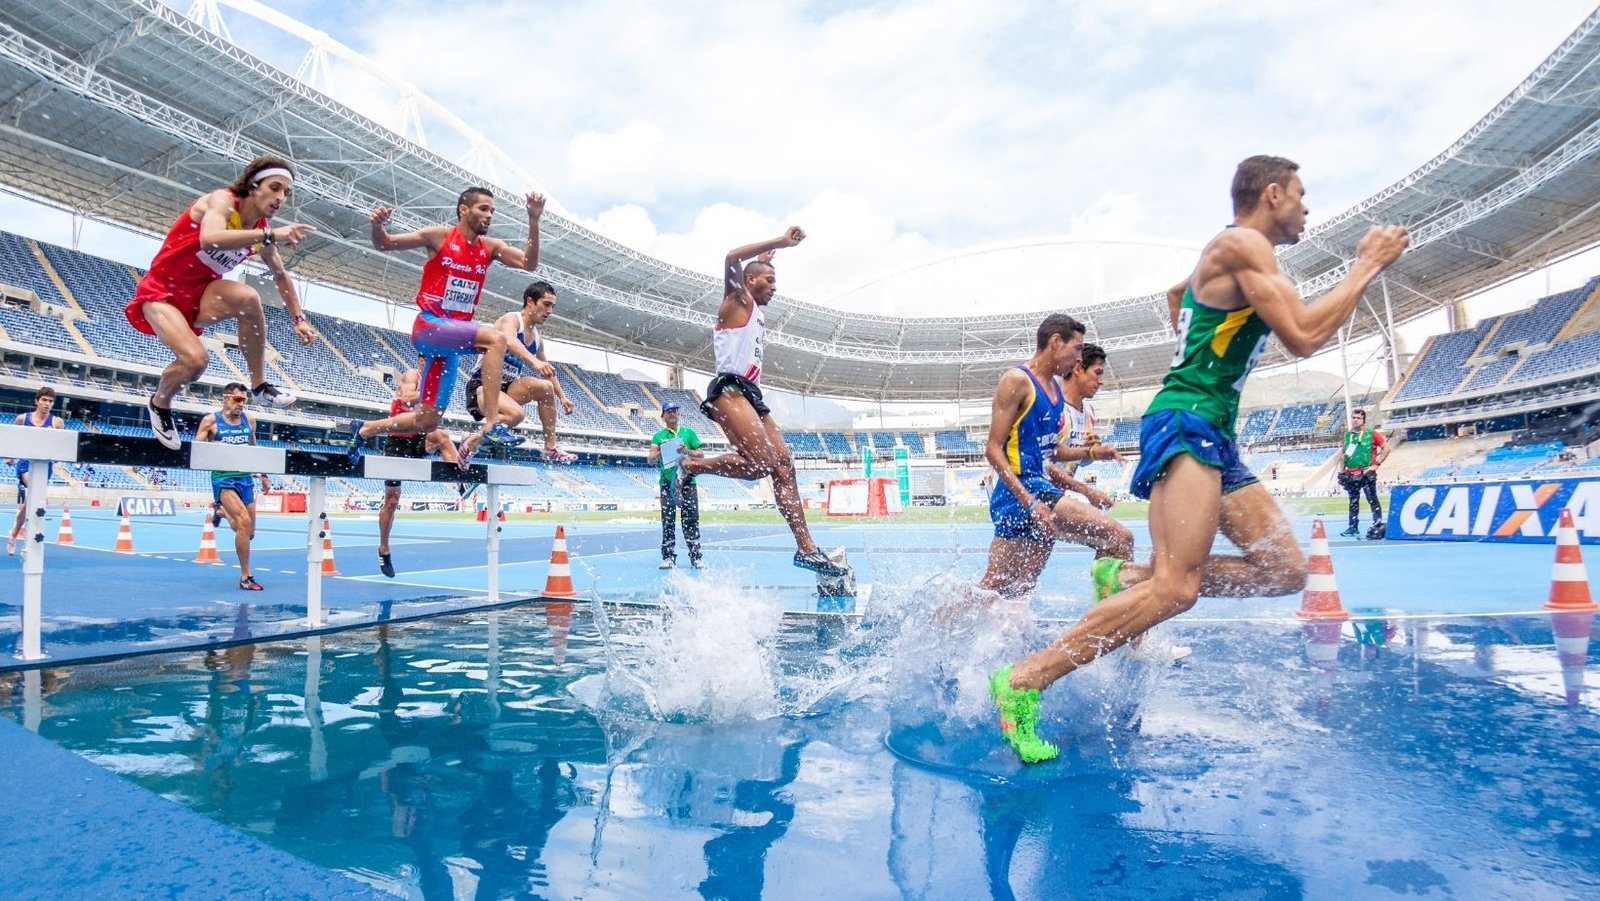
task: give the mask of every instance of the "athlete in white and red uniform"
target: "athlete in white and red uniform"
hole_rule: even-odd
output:
[[[826,576],[842,576],[851,570],[820,551],[810,533],[799,494],[791,453],[762,396],[759,385],[764,347],[764,308],[776,291],[776,272],[770,261],[773,250],[797,246],[806,236],[800,227],[791,227],[780,237],[731,250],[725,258],[725,294],[713,333],[713,349],[717,373],[708,387],[702,410],[723,429],[734,452],[704,459],[683,458],[675,470],[680,482],[696,475],[710,474],[747,480],[771,477],[775,502],[795,537],[797,548],[793,564]]]
[[[167,448],[176,449],[182,444],[171,414],[171,400],[185,386],[200,378],[210,359],[198,337],[206,327],[228,319],[236,320],[240,347],[250,370],[253,399],[281,409],[295,403],[293,395],[266,382],[264,365],[265,323],[259,294],[249,286],[222,277],[256,253],[271,272],[292,319],[296,335],[306,345],[317,335],[304,316],[295,288],[275,248],[279,244],[297,245],[314,227],[297,223],[272,228],[268,221],[292,195],[293,170],[289,161],[270,156],[254,159],[234,183],[200,197],[178,216],[124,313],[135,330],[154,336],[174,352],[174,361],[165,368],[148,406],[154,436]]]
[[[412,329],[413,346],[425,359],[416,411],[373,421],[352,420],[348,452],[352,462],[359,459],[367,439],[396,432],[430,432],[438,428],[454,385],[460,358],[481,352],[484,378],[483,407],[497,410],[506,343],[499,329],[473,321],[490,262],[497,261],[529,272],[536,268],[539,255],[539,222],[546,198],[537,192],[526,195],[529,234],[522,248],[487,236],[494,214],[494,197],[487,188],[470,187],[458,197],[458,223],[453,226],[432,226],[393,236],[384,229],[394,210],[380,205],[371,214],[371,241],[378,250],[387,252],[426,248],[433,254],[425,264],[416,299],[419,312]],[[464,468],[495,424],[493,420],[462,438],[458,461]]]

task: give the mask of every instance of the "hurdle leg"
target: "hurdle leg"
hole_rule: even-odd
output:
[[[495,484],[486,484],[487,522],[486,546],[487,550],[487,599],[491,604],[499,600],[499,575],[498,571],[499,559],[500,525],[499,520],[499,486]]]
[[[323,555],[323,541],[326,531],[326,495],[325,478],[319,476],[310,478],[307,500],[308,530],[307,561],[307,622],[310,627],[317,628],[324,624],[321,591],[321,574]]]
[[[38,476],[47,472],[48,462],[31,459],[29,472],[34,474],[26,494],[27,507],[24,532],[22,636],[17,656],[23,660],[38,660],[43,658],[41,646],[42,612],[42,590],[45,549],[45,513],[47,509],[49,480]]]

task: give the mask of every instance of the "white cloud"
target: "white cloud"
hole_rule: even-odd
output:
[[[658,176],[665,140],[660,128],[652,123],[633,121],[613,132],[584,131],[576,135],[571,142],[568,154],[568,175],[573,184],[592,191],[632,197],[639,201],[655,200]]]

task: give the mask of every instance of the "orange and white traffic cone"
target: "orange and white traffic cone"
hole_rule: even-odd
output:
[[[1561,508],[1556,533],[1556,551],[1548,600],[1543,606],[1547,609],[1564,612],[1600,612],[1600,605],[1595,604],[1590,592],[1589,581],[1582,557],[1580,544],[1571,509]]]
[[[1298,615],[1303,618],[1348,620],[1349,615],[1343,607],[1333,569],[1330,552],[1323,521],[1317,518],[1313,523],[1308,568],[1308,578]]]
[[[574,605],[571,601],[548,601],[544,604],[554,661],[557,665],[564,664]]]
[[[130,521],[125,510],[122,514],[114,548],[115,553],[134,553]]]
[[[203,513],[203,530],[197,555],[191,562],[209,564],[221,564],[221,560],[218,554],[212,518],[212,514],[209,510]]]
[[[541,596],[546,598],[567,599],[578,597],[572,581],[564,527],[558,524],[556,531],[552,549],[551,561],[547,577],[547,582]]]
[[[74,545],[74,540],[71,519],[70,509],[64,505],[57,540],[57,545]]]
[[[339,575],[335,565],[334,551],[331,539],[331,520],[324,520],[323,533],[323,553],[320,572],[321,575]]]

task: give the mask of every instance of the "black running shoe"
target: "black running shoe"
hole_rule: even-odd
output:
[[[152,397],[147,406],[148,412],[154,437],[166,448],[176,450],[181,448],[181,439],[175,425],[171,409],[157,407]]]
[[[364,424],[362,420],[354,419],[348,424],[352,434],[347,444],[347,453],[349,461],[352,465],[358,464],[361,460],[366,442],[366,438],[361,435],[361,429]]]
[[[213,529],[218,528],[224,516],[223,511],[219,504],[213,507],[212,524]]]
[[[294,404],[297,399],[292,393],[265,382],[255,387],[251,393],[251,397],[254,402],[279,409],[286,408]]]
[[[820,575],[829,576],[843,576],[851,571],[849,567],[836,564],[820,549],[806,554],[797,551],[794,556],[793,561],[796,567],[812,571]]]
[[[385,577],[394,578],[396,573],[390,554],[379,554],[380,564],[380,571]]]

